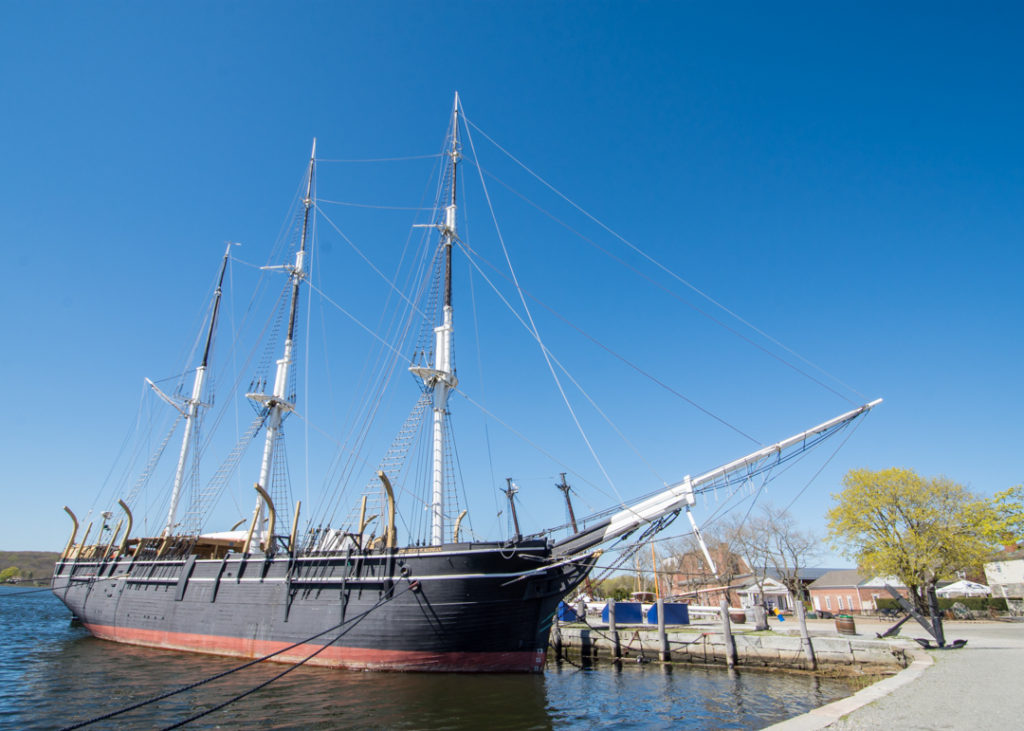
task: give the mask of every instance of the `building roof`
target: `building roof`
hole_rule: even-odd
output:
[[[834,569],[822,568],[808,568],[804,567],[799,569],[797,573],[798,578],[804,582],[811,582],[816,580]],[[769,567],[764,573],[765,576],[774,580],[778,581],[782,580],[781,572]]]
[[[1004,552],[992,556],[987,563],[996,563],[1024,559],[1024,549],[1018,549],[1014,551]]]
[[[856,569],[833,569],[826,572],[809,585],[808,589],[842,588],[856,587],[864,581],[864,576]]]

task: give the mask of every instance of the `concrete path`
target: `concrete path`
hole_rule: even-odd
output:
[[[945,623],[946,640],[965,639],[969,644],[960,650],[918,652],[915,663],[897,675],[874,684],[849,697],[771,727],[783,731],[803,731],[825,728],[841,730],[889,728],[910,729],[932,729],[1021,728],[1024,723],[1024,622],[950,621]],[[886,625],[857,617],[858,634],[872,636]],[[902,627],[901,637],[929,637],[917,624]]]

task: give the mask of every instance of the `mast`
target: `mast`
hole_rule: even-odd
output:
[[[555,485],[563,494],[568,510],[571,528],[574,534],[578,532],[578,527],[571,501],[570,494],[570,487],[567,483],[565,477],[566,473],[562,472],[561,474],[561,482]]]
[[[513,482],[512,478],[507,478],[507,488],[503,491],[509,503],[512,518],[515,532],[515,540],[520,541],[522,537],[518,521],[514,498],[520,488]]]
[[[456,236],[456,212],[457,166],[460,157],[458,143],[458,118],[459,100],[456,92],[453,108],[451,146],[449,151],[450,163],[450,193],[443,223],[439,225],[444,258],[444,291],[442,323],[434,329],[435,339],[433,367],[412,366],[409,370],[422,379],[425,387],[431,392],[433,414],[432,447],[431,535],[430,545],[441,545],[444,541],[445,520],[444,515],[444,430],[449,392],[458,384],[453,368],[452,251],[453,243]]]
[[[316,140],[314,137],[308,169],[306,192],[303,202],[304,214],[299,248],[293,266],[263,267],[267,269],[288,269],[292,285],[287,331],[283,356],[278,360],[273,390],[270,396],[263,393],[251,393],[246,396],[269,409],[265,442],[257,488],[268,491],[274,455],[274,447],[284,417],[294,409],[294,405],[285,398],[290,368],[293,360],[294,336],[301,282],[307,276],[304,266],[308,234],[310,213],[313,203],[311,195],[315,169]],[[259,536],[263,519],[264,502],[261,496],[257,500],[254,516],[256,529],[252,536]],[[251,545],[246,545],[245,552],[251,552]],[[271,536],[267,536],[268,549]]]
[[[185,419],[185,427],[174,479],[168,514],[162,536],[166,538],[171,534],[180,497],[188,455],[197,417],[207,373],[208,362],[216,327],[222,294],[222,287],[230,252],[231,243],[228,243],[224,254],[214,295],[212,312],[201,362],[195,373],[191,398],[186,400],[183,415]]]

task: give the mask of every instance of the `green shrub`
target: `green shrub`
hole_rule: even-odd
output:
[[[1000,597],[963,597],[959,598],[938,598],[939,610],[951,609],[954,603],[960,602],[969,609],[975,611],[986,611],[991,608],[1001,612],[1007,610],[1006,600]],[[902,611],[897,601],[892,598],[879,598],[875,600],[878,610],[889,609]]]
[[[940,598],[938,601],[940,610],[951,609],[954,604],[959,602],[971,610],[976,611],[985,611],[989,609],[994,609],[997,611],[1006,611],[1007,608],[1005,599],[993,597],[961,597],[959,598]]]

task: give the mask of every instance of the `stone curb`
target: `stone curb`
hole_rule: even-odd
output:
[[[812,710],[804,714],[765,728],[774,731],[811,731],[825,728],[858,709],[867,705],[918,679],[935,662],[932,657],[920,649],[908,649],[908,653],[914,658],[908,667],[897,674],[877,682],[848,697]]]

